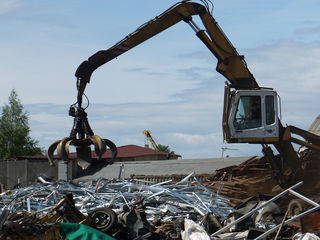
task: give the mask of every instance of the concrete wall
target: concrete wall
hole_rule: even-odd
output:
[[[46,159],[42,159],[36,158],[38,159],[24,159],[8,160],[4,160],[0,161],[0,184],[4,185],[5,189],[11,189],[16,187],[19,185],[22,187],[24,187],[34,183],[38,180],[38,177],[42,177],[46,178],[47,177],[55,179],[59,178],[58,177],[58,167],[59,165],[57,161],[55,162],[55,166],[50,166]],[[68,163],[68,180],[72,180],[75,176],[76,178],[78,168],[73,160]]]
[[[22,187],[26,186],[27,180],[27,168],[26,163],[28,163],[24,160],[9,160],[11,161],[6,161],[6,180],[5,184],[6,188],[13,188],[18,185],[21,184]]]
[[[0,161],[0,184],[4,184],[6,181],[6,162],[4,161]]]
[[[71,180],[75,177],[76,177],[79,171],[82,171],[75,160],[74,160],[66,162],[62,161],[60,161],[57,165],[58,169],[57,170],[57,179],[66,181]]]
[[[56,178],[57,176],[57,166],[50,166],[48,162],[41,159],[27,159],[27,173],[26,184],[29,185],[35,182],[39,176],[44,177]]]

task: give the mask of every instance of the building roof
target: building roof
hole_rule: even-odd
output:
[[[108,178],[106,179],[118,178],[120,171],[123,171],[122,177],[129,178],[133,175],[171,175],[178,174],[185,175],[189,174],[193,172],[196,174],[212,174],[218,169],[223,168],[228,166],[237,165],[255,157],[249,156],[247,157],[241,157],[219,158],[195,159],[187,159],[165,160],[139,161],[130,161],[116,162],[111,165],[103,165],[94,166],[86,171],[84,175],[80,177],[75,180],[76,182],[81,181],[87,181],[96,180],[100,178]]]
[[[165,156],[169,153],[165,152],[159,151],[135,145],[126,145],[118,147],[117,146],[118,155],[117,153],[117,158],[122,158],[137,157],[155,155],[165,155]],[[107,149],[107,150],[102,156],[103,159],[111,159],[112,155],[111,149]],[[69,158],[74,159],[76,158],[76,154],[75,152],[69,154]],[[92,158],[98,158],[95,152],[93,150],[92,153]],[[172,156],[181,157],[181,155],[173,154],[172,155]]]
[[[168,153],[166,152],[159,151],[135,145],[126,145],[118,147],[117,148],[118,151],[117,158],[142,157],[143,156],[158,155],[163,155],[167,156]],[[45,156],[21,156],[21,157],[10,159],[6,159],[8,160],[29,159],[47,159],[47,157]],[[107,150],[102,156],[103,159],[111,159],[112,155],[111,149],[107,149]],[[69,154],[69,158],[72,159],[76,159],[77,155],[76,152],[73,152]],[[98,158],[96,153],[92,150],[92,158]],[[172,154],[172,156],[177,158],[182,156],[177,154]],[[61,158],[57,155],[54,156],[55,160]]]

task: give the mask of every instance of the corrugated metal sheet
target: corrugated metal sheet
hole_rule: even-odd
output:
[[[320,136],[320,114],[314,121],[311,125],[309,129],[309,131],[315,134]]]
[[[129,178],[133,175],[165,175],[184,174],[186,175],[192,172],[195,172],[195,174],[213,174],[217,168],[218,169],[233,165],[237,165],[253,157],[231,157],[229,158],[218,158],[196,159],[187,159],[167,160],[139,161],[116,162],[111,165],[102,168],[99,166],[95,170],[93,166],[93,168],[88,170],[85,174],[87,176],[80,177],[75,181],[81,181],[96,180],[100,178],[106,178],[110,179],[118,177],[121,170],[121,166],[125,167],[124,168],[124,172],[125,178]]]

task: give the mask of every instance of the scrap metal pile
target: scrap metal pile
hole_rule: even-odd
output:
[[[109,182],[101,180],[90,184],[76,184],[65,182],[41,183],[24,188],[6,192],[1,194],[0,208],[2,209],[2,220],[1,231],[2,239],[15,232],[44,235],[49,231],[56,231],[56,226],[51,223],[70,222],[78,223],[83,222],[104,232],[117,239],[180,239],[180,232],[185,218],[197,220],[200,218],[204,219],[208,213],[222,220],[226,218],[234,210],[227,202],[228,200],[216,194],[199,183],[198,186],[190,186],[186,179],[177,184],[171,185],[167,182],[152,185],[140,184],[130,181],[123,181]]]
[[[117,239],[136,239],[235,239],[249,239],[250,234],[256,236],[272,228],[283,220],[287,214],[285,209],[281,209],[281,205],[271,202],[269,197],[264,196],[259,199],[250,199],[237,206],[231,207],[229,200],[208,188],[192,173],[177,183],[168,181],[155,184],[148,182],[141,183],[133,180],[110,181],[103,179],[90,183],[52,182],[43,181],[37,184],[24,188],[17,189],[5,192],[0,195],[0,239]],[[280,236],[292,236],[300,231],[299,225],[283,225]],[[249,213],[255,213],[242,224],[233,224],[238,219]],[[315,205],[313,211],[320,206],[310,200],[311,205]],[[85,237],[81,238],[81,229]],[[99,234],[99,238],[91,236]]]

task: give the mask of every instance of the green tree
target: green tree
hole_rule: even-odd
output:
[[[26,112],[24,112],[22,103],[18,98],[17,92],[13,89],[10,94],[9,99],[8,97],[9,103],[2,108],[2,112],[0,120],[0,159],[4,159],[17,157],[21,156],[42,155],[42,149],[38,146],[38,142],[30,137],[30,129],[28,121],[28,116]]]
[[[159,151],[166,152],[173,154],[174,154],[174,151],[171,151],[169,146],[165,145],[158,144],[157,146]]]

